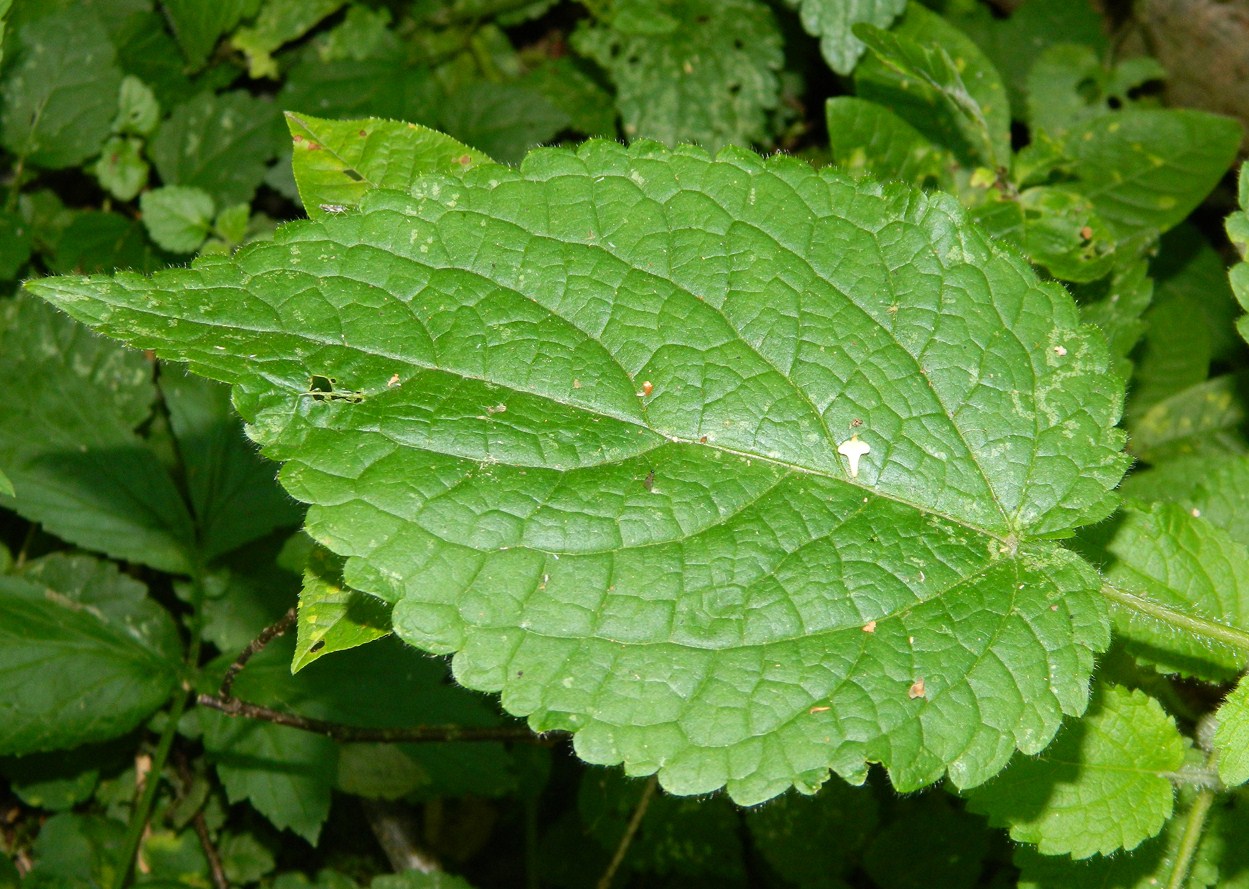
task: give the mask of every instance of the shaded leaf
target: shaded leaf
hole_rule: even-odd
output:
[[[391,633],[390,605],[378,598],[344,586],[341,578],[344,561],[321,547],[314,547],[310,553],[299,600],[298,639],[291,669],[295,673],[310,663],[328,654],[361,646]]]
[[[268,0],[259,6],[259,13],[254,23],[235,32],[231,41],[232,45],[244,54],[248,60],[249,76],[253,78],[277,78],[278,68],[271,54],[287,43],[305,35],[320,22],[343,6],[347,0]]]
[[[1043,129],[1056,138],[1065,136],[1072,128],[1092,119],[1136,104],[1130,92],[1149,81],[1163,79],[1166,73],[1157,60],[1147,56],[1125,59],[1109,67],[1105,66],[1093,48],[1087,45],[1062,43],[1049,46],[1040,55],[1028,76],[1028,122],[1031,127]]]
[[[53,556],[31,564],[20,576],[0,577],[0,730],[0,754],[19,754],[71,748],[85,743],[110,739],[130,731],[166,702],[181,668],[177,631],[170,616],[147,597],[143,585],[120,574],[114,566],[83,556]]]
[[[180,48],[193,71],[203,66],[221,36],[231,32],[241,21],[255,14],[260,5],[260,0],[217,0],[211,3],[205,3],[200,0],[162,0],[162,7],[169,21]]]
[[[301,199],[311,219],[357,207],[365,192],[379,187],[407,191],[423,175],[436,172],[451,173],[490,161],[489,157],[442,133],[414,124],[372,118],[361,121],[331,121],[287,111],[286,119],[294,144],[293,168]]]
[[[864,855],[864,868],[880,889],[928,889],[935,886],[951,889],[970,889],[977,886],[989,848],[988,837],[979,819],[955,808],[943,794],[929,793],[921,797],[910,800],[876,834]]]
[[[1239,454],[1249,452],[1249,445],[1242,427],[1246,418],[1246,399],[1249,395],[1249,377],[1242,372],[1216,377],[1175,394],[1152,406],[1130,425],[1132,450],[1142,460],[1153,463],[1180,456],[1218,454]]]
[[[970,809],[988,815],[991,825],[1008,828],[1014,840],[1033,844],[1044,855],[1069,855],[1076,859],[1133,849],[1160,832],[1172,813],[1174,792],[1169,776],[1183,766],[1187,747],[1174,722],[1157,701],[1141,692],[1114,686],[1101,686],[1086,717],[1069,725],[1043,753],[1034,758],[1018,758],[995,780],[968,793]]]
[[[202,189],[182,186],[167,186],[146,192],[141,196],[140,203],[144,224],[153,240],[166,250],[177,253],[192,253],[200,247],[207,237],[215,209],[212,197]]]
[[[818,787],[829,769],[862,781],[867,760],[886,762],[898,787],[917,787],[948,773],[959,787],[987,780],[1017,749],[1039,752],[1067,714],[1083,710],[1093,653],[1108,642],[1098,577],[1077,558],[1041,539],[1101,513],[1126,463],[1113,425],[1121,398],[1098,334],[1081,326],[1066,291],[1039,283],[1016,254],[1000,252],[949,198],[848,180],[835,172],[731,150],[714,161],[698,150],[591,143],[576,151],[535,152],[520,170],[484,165],[457,177],[427,176],[412,195],[376,190],[358,212],[284,227],[277,240],[156,276],[37,281],[28,286],[91,323],[236,385],[234,401],[294,495],[310,503],[309,534],[343,556],[347,584],[395,603],[395,633],[429,651],[457,654],[456,677],[468,687],[503,691],[503,705],[539,730],[574,729],[582,758],[653,773],[682,794],[724,786],[741,802],[764,800],[791,785]],[[852,474],[841,447],[853,434],[872,448]]]
[[[1238,195],[1240,211],[1230,214],[1226,221],[1226,231],[1230,240],[1239,253],[1243,261],[1233,266],[1229,272],[1229,279],[1234,295],[1243,308],[1249,310],[1249,161],[1240,167]],[[1249,316],[1242,316],[1237,323],[1237,328],[1243,338],[1249,341]]]
[[[479,150],[478,156],[489,155],[505,163],[518,163],[528,150],[551,140],[571,123],[569,116],[538,90],[515,84],[480,81],[456,89],[453,99],[439,113],[441,125],[450,133]]]
[[[1218,724],[1214,736],[1214,748],[1218,754],[1217,766],[1220,779],[1230,788],[1249,782],[1249,683],[1243,678],[1218,709],[1216,716]]]
[[[577,50],[602,66],[614,83],[625,136],[630,139],[651,138],[670,144],[693,141],[714,149],[727,144],[747,145],[768,140],[767,111],[778,106],[780,85],[777,74],[783,63],[781,36],[770,9],[751,0],[684,0],[663,6],[659,17],[648,0],[621,0],[615,5],[613,22],[580,26],[571,39]]]
[[[827,784],[814,796],[787,794],[745,813],[745,820],[758,852],[779,875],[801,889],[820,889],[838,885],[834,880],[847,875],[862,849],[877,832],[879,823],[878,804],[870,790],[841,784]]]
[[[1175,503],[1193,515],[1224,531],[1241,544],[1249,547],[1249,457],[1210,454],[1203,456],[1180,457],[1166,461],[1149,470],[1134,473],[1125,480],[1123,491],[1128,497],[1146,501]]]
[[[948,151],[935,144],[908,123],[880,104],[848,96],[839,96],[826,102],[826,119],[830,142],[830,150],[836,164],[850,172],[866,171],[880,179],[899,179],[920,186],[933,186],[952,191],[954,184],[951,172],[955,163]]]
[[[0,390],[0,465],[15,486],[18,496],[4,504],[69,542],[171,572],[185,571],[194,539],[190,517],[174,485],[154,453],[132,431],[147,417],[156,392],[151,384],[151,367],[141,355],[123,350],[31,299],[16,299],[0,305],[0,365],[9,384]]]

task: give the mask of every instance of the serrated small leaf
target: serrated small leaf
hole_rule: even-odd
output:
[[[991,825],[1008,828],[1013,840],[1034,844],[1043,855],[1067,855],[1079,859],[1133,849],[1159,832],[1171,816],[1175,794],[1169,776],[1184,764],[1186,745],[1175,724],[1157,701],[1138,690],[1131,691],[1117,686],[1101,686],[1085,718],[1068,725],[1051,746],[1036,758],[1017,758],[997,779],[968,793],[970,809],[988,815]]]
[[[934,186],[953,191],[954,183],[951,171],[954,161],[947,150],[935,144],[904,120],[879,104],[848,96],[839,96],[826,102],[826,119],[833,159],[841,167],[852,173],[864,170],[880,179],[899,179],[920,186]]]
[[[20,298],[0,304],[0,368],[9,384],[0,389],[0,466],[12,481],[17,496],[4,504],[69,542],[171,572],[185,571],[195,536],[188,513],[171,479],[153,452],[132,431],[147,418],[156,394],[151,382],[151,367],[142,356],[117,347],[33,300]]]
[[[615,5],[613,22],[580,26],[571,39],[577,50],[606,69],[617,90],[617,103],[626,137],[655,139],[671,145],[690,141],[715,149],[728,144],[747,145],[768,140],[767,112],[779,104],[780,84],[777,74],[783,63],[781,34],[769,8],[752,0],[683,0],[663,7],[673,24],[655,34],[653,15],[645,0],[623,0]],[[634,31],[624,19],[632,7],[640,7],[643,13],[636,17],[649,26]]]
[[[415,124],[371,118],[361,121],[330,121],[295,112],[286,112],[286,120],[294,145],[293,168],[301,199],[309,218],[315,218],[356,208],[366,191],[380,187],[408,191],[415,181],[425,174],[457,172],[491,160],[488,156],[442,133]]]
[[[120,864],[117,859],[125,841],[126,825],[122,821],[97,815],[62,813],[52,817],[42,824],[33,844],[34,866],[21,885],[50,889],[65,887],[75,889],[108,885],[116,879]]]
[[[170,616],[147,597],[144,586],[120,574],[114,566],[88,557],[52,555],[27,567],[20,576],[0,577],[0,730],[0,754],[21,754],[70,748],[86,743],[111,739],[131,730],[164,703],[175,685],[180,665],[177,631]]]
[[[193,71],[202,67],[221,36],[230,32],[244,19],[254,15],[260,4],[260,0],[215,0],[211,3],[205,3],[200,0],[163,0],[162,8],[169,21],[178,44]]]
[[[536,151],[519,170],[491,166],[420,180],[415,195],[373,190],[356,213],[286,226],[275,241],[155,276],[40,281],[29,286],[80,318],[236,385],[235,403],[295,496],[311,503],[310,535],[347,559],[346,583],[395,603],[394,630],[409,643],[455,657],[456,677],[468,687],[503,691],[504,706],[538,729],[575,729],[581,757],[660,776],[678,793],[708,792],[726,784],[739,801],[761,801],[793,784],[812,789],[832,770],[861,781],[868,760],[885,762],[898,787],[917,787],[948,773],[960,787],[985,781],[1018,749],[1042,750],[1065,715],[1083,710],[1093,653],[1108,642],[1100,581],[1088,565],[1041,538],[1100,514],[1126,463],[1113,425],[1123,392],[1106,371],[1104,345],[1060,287],[1041,284],[1017,255],[1000,251],[949,198],[847,178],[788,159],[592,142],[577,150]],[[856,435],[858,466],[843,456]]]
[[[167,186],[145,192],[141,197],[140,204],[144,223],[153,241],[165,249],[175,253],[191,253],[196,251],[207,238],[215,209],[212,197],[202,189],[182,186]]]
[[[1097,117],[1072,129],[1065,143],[1068,154],[1074,159],[1075,182],[1065,186],[1091,199],[1100,216],[1120,239],[1132,236],[1147,227],[1163,232],[1184,220],[1220,180],[1236,155],[1242,136],[1241,126],[1233,119],[1189,109],[1131,109]]]
[[[103,188],[120,201],[129,201],[139,194],[147,183],[150,168],[142,153],[142,141],[134,138],[112,137],[103,146],[100,157],[91,169]]]
[[[305,35],[319,23],[342,7],[347,0],[267,0],[259,7],[259,13],[254,23],[235,32],[231,40],[231,45],[247,57],[250,78],[277,78],[278,66],[271,54],[284,45]]]
[[[310,553],[299,601],[298,637],[291,670],[297,672],[310,663],[328,654],[361,646],[391,633],[390,605],[378,598],[344,586],[342,580],[343,560],[320,547],[314,547]]]
[[[141,80],[136,77],[128,75],[122,79],[119,96],[117,116],[112,123],[113,133],[143,137],[150,136],[155,130],[160,118],[160,107],[153,91]]]
[[[1185,613],[1249,630],[1249,548],[1200,516],[1200,511],[1173,503],[1156,503],[1147,508],[1125,507],[1107,550],[1117,559],[1106,568],[1107,579],[1117,586],[1144,593],[1150,599]],[[1217,682],[1230,681],[1244,669],[1244,653],[1162,624],[1138,612],[1124,609],[1116,613],[1118,630],[1129,642],[1129,650],[1139,659],[1157,666],[1160,670]]]
[[[856,33],[873,51],[873,57],[864,60],[855,71],[856,92],[860,98],[882,104],[938,144],[952,151],[966,166],[987,165],[995,169],[1008,167],[1010,158],[1010,110],[1004,86],[995,68],[966,35],[935,13],[913,2],[897,25],[889,32],[867,25],[856,25]]]
[[[66,10],[34,19],[16,31],[17,52],[5,71],[0,90],[0,142],[16,156],[43,167],[58,169],[76,166],[96,154],[109,132],[123,75],[116,62],[116,50],[93,8],[78,10]]]
[[[1216,713],[1217,727],[1214,736],[1214,749],[1218,752],[1217,766],[1220,778],[1228,787],[1235,787],[1249,781],[1249,681],[1243,679],[1224,701]]]
[[[558,58],[545,59],[527,72],[521,80],[522,84],[541,93],[567,116],[572,127],[587,137],[612,138],[616,136],[616,115],[612,95],[584,70],[589,67],[571,55]]]
[[[240,91],[219,94],[203,93],[173,109],[150,143],[150,155],[164,184],[199,188],[208,193],[218,205],[227,206],[251,201],[256,188],[263,180],[269,163],[286,141],[279,112],[273,102]]]
[[[803,26],[807,33],[820,39],[821,53],[832,69],[842,75],[849,75],[867,47],[853,33],[854,24],[864,23],[887,29],[906,7],[906,0],[785,0],[789,5],[798,7]]]

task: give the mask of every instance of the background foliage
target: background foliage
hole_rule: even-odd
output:
[[[1249,886],[1243,786],[1249,778],[1249,518],[1243,306],[1249,306],[1249,178],[1224,188],[1244,133],[1233,119],[1160,105],[1161,65],[1121,54],[1109,25],[1082,0],[1032,0],[1010,15],[967,0],[907,4],[861,0],[458,0],[454,2],[1,0],[0,133],[6,194],[0,222],[0,712],[0,886],[496,886],[672,885],[895,886]],[[756,541],[735,568],[801,550],[771,603],[733,601],[721,577],[699,586],[694,547],[727,565],[749,534]],[[396,334],[373,297],[417,291],[450,332],[436,355]],[[837,324],[785,335],[751,298],[781,279],[811,304],[838,306]],[[549,325],[566,279],[604,282],[620,275],[591,338]],[[551,641],[499,672],[497,652],[530,635],[629,638],[647,652],[630,663],[596,641],[579,664]],[[20,288],[24,280],[185,266],[191,270],[33,283],[29,290],[147,353],[104,339]],[[395,417],[437,417],[423,447],[391,450],[380,434]],[[508,274],[525,301],[495,304],[464,282]],[[548,507],[516,532],[510,512],[542,486]],[[667,600],[682,611],[670,652],[654,634]],[[852,472],[833,446],[854,434],[873,447]],[[828,589],[856,591],[855,614],[828,616]],[[481,422],[496,431],[488,473],[471,445]],[[252,643],[298,603],[297,632]],[[683,708],[680,739],[658,733],[655,714]],[[506,545],[465,580],[465,551]],[[569,551],[602,539],[605,518],[623,539],[574,558]],[[477,373],[527,395],[496,402]],[[441,272],[414,289],[405,276],[424,262]],[[566,355],[584,369],[554,396]],[[820,404],[829,379],[844,380],[844,401]],[[421,511],[398,480],[422,479]],[[773,632],[765,662],[742,656]],[[585,246],[598,225],[621,244]],[[316,352],[301,343],[310,335],[343,341]],[[713,282],[724,245],[724,303]],[[523,587],[529,611],[502,606]],[[790,358],[800,343],[831,357]]]

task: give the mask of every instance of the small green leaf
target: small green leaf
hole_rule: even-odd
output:
[[[1105,344],[1058,285],[1042,285],[1015,252],[1000,251],[949,197],[843,177],[787,158],[590,142],[578,150],[535,151],[518,170],[493,165],[420,179],[413,194],[374,189],[357,212],[286,226],[275,240],[154,276],[36,281],[28,287],[96,326],[236,385],[233,400],[268,455],[285,463],[280,480],[309,510],[310,536],[347,559],[344,581],[392,603],[396,635],[433,653],[453,653],[460,683],[502,693],[504,706],[539,730],[574,729],[582,758],[652,774],[681,794],[726,786],[742,802],[762,801],[792,785],[814,790],[831,770],[861,782],[869,761],[886,763],[897,787],[915,788],[947,774],[961,787],[987,780],[1016,750],[1041,751],[1066,715],[1083,711],[1094,654],[1109,641],[1099,579],[1089,566],[1045,539],[1102,513],[1126,463],[1115,430],[1122,384],[1107,373]]]
[[[1229,280],[1234,294],[1243,308],[1249,311],[1249,162],[1245,162],[1240,168],[1238,193],[1240,210],[1229,215],[1226,221],[1226,231],[1229,238],[1238,251],[1243,261],[1233,266],[1229,272]],[[1243,338],[1249,341],[1249,316],[1242,316],[1236,324]]]
[[[255,884],[274,870],[276,863],[273,852],[252,833],[226,833],[219,842],[217,848],[229,885],[240,886]]]
[[[615,138],[617,131],[613,96],[582,69],[589,67],[578,63],[575,57],[566,56],[543,60],[522,77],[522,84],[541,93],[545,98],[568,117],[571,127],[588,137]]]
[[[62,749],[121,736],[142,722],[167,700],[180,670],[180,651],[176,628],[168,614],[147,597],[144,586],[120,573],[113,565],[84,556],[53,555],[32,564],[19,576],[0,577],[0,732],[0,754],[21,754]]]
[[[215,208],[212,197],[201,189],[181,186],[167,186],[146,192],[141,196],[140,203],[144,224],[153,240],[166,250],[177,253],[193,253],[202,245],[209,232]]]
[[[881,179],[899,179],[920,186],[933,186],[949,190],[955,188],[951,170],[955,162],[949,152],[931,141],[904,120],[879,104],[848,96],[839,96],[826,102],[826,119],[830,142],[830,150],[836,163],[851,173],[865,171]]]
[[[1126,507],[1107,550],[1118,560],[1107,566],[1106,575],[1111,584],[1142,592],[1152,600],[1183,612],[1249,630],[1249,548],[1201,517],[1199,509],[1183,507],[1175,503],[1159,503],[1145,509]],[[1244,668],[1244,653],[1192,635],[1180,633],[1136,612],[1121,610],[1116,613],[1118,628],[1135,657],[1164,671],[1221,683],[1234,679]]]
[[[1074,162],[1075,182],[1064,186],[1091,199],[1098,213],[1119,239],[1137,234],[1141,228],[1153,228],[1162,233],[1185,219],[1219,181],[1234,159],[1242,137],[1241,125],[1229,118],[1189,109],[1142,110],[1136,109],[1100,116],[1072,129],[1064,145]]]
[[[785,0],[789,5],[798,7],[803,26],[807,33],[820,39],[821,53],[832,69],[842,75],[850,75],[865,49],[865,45],[852,33],[855,24],[864,23],[887,29],[906,7],[906,0]]]
[[[438,871],[428,873],[414,870],[410,870],[397,874],[392,874],[375,877],[370,884],[369,889],[476,889],[470,882],[458,876]]]
[[[265,176],[268,164],[285,143],[279,112],[271,101],[254,97],[242,90],[216,95],[205,93],[174,109],[150,143],[150,155],[164,184],[200,188],[209,194],[218,205],[225,206],[248,202]]]
[[[148,137],[154,132],[160,119],[160,106],[153,92],[141,79],[128,75],[122,79],[119,96],[117,117],[113,120],[112,129],[115,134]]]
[[[255,14],[260,5],[260,0],[215,0],[211,3],[205,3],[200,0],[163,0],[161,6],[170,23],[177,42],[192,70],[198,70],[203,66],[221,36],[230,32],[243,20]]]
[[[0,369],[9,384],[0,389],[0,462],[18,494],[5,505],[69,542],[171,572],[186,571],[194,537],[189,515],[169,476],[152,451],[132,431],[147,418],[156,393],[151,383],[151,366],[141,355],[119,348],[33,300],[17,299],[0,304]]]
[[[361,646],[391,633],[390,606],[378,598],[344,586],[341,577],[344,561],[321,547],[314,547],[310,553],[299,604],[298,639],[291,670],[297,672],[310,663],[328,654]]]
[[[1249,781],[1249,682],[1243,678],[1219,708],[1216,715],[1218,725],[1214,735],[1214,748],[1218,754],[1217,765],[1220,778],[1228,787],[1235,787]]]
[[[57,169],[76,166],[96,154],[109,132],[123,75],[116,63],[116,52],[104,27],[92,8],[63,11],[36,18],[15,31],[17,52],[5,71],[0,90],[0,141],[10,152],[37,165]]]
[[[243,243],[247,235],[251,212],[250,206],[244,202],[222,209],[217,215],[213,224],[213,233],[228,244],[232,246],[237,246]]]
[[[126,825],[121,821],[96,815],[63,813],[54,816],[43,823],[33,845],[35,866],[23,882],[23,886],[34,885],[41,888],[70,887],[74,889],[113,885],[117,880],[121,866],[117,859],[125,841]]]
[[[315,218],[355,208],[366,192],[380,187],[407,191],[423,175],[436,172],[450,173],[491,161],[489,157],[439,132],[414,124],[372,118],[360,121],[331,121],[287,111],[286,120],[295,146],[293,168],[301,199],[310,218]]]
[[[44,256],[52,270],[58,273],[93,273],[121,268],[139,271],[151,271],[167,264],[168,254],[159,251],[149,239],[142,223],[118,213],[89,210],[81,212],[68,212],[53,224],[69,221],[64,230],[58,233],[52,248],[52,256]],[[49,233],[45,229],[35,228],[36,232],[41,236]]]
[[[1148,57],[1126,59],[1107,69],[1091,46],[1077,44],[1056,44],[1045,48],[1028,75],[1028,122],[1031,127],[1043,129],[1054,137],[1065,137],[1072,128],[1102,115],[1136,104],[1130,92],[1149,81],[1165,78],[1165,71],[1155,59]]]
[[[894,30],[884,31],[869,25],[856,25],[855,32],[875,54],[855,70],[856,91],[860,98],[884,105],[938,144],[950,149],[968,168],[982,163],[997,169],[1010,165],[1010,110],[1002,80],[990,62],[967,36],[936,14],[913,2]]]
[[[143,143],[138,138],[110,137],[102,148],[100,157],[91,169],[103,188],[122,201],[131,201],[147,184],[150,168],[142,153]]]
[[[1169,776],[1183,766],[1187,747],[1174,722],[1153,697],[1116,686],[1100,686],[1086,717],[1068,725],[1051,746],[1036,758],[1017,757],[999,777],[967,794],[971,810],[988,815],[991,825],[1009,828],[1013,840],[1035,844],[1044,855],[1068,855],[1078,859],[1136,847],[1163,829],[1173,810],[1174,792]]]
[[[612,22],[580,26],[571,37],[576,49],[606,69],[617,90],[617,102],[627,139],[650,138],[670,144],[696,142],[713,149],[729,144],[747,145],[768,140],[767,111],[778,107],[780,86],[777,74],[783,62],[781,33],[769,8],[752,0],[684,0],[663,6],[673,25],[656,34],[650,0],[623,0],[614,5]]]
[[[347,0],[268,0],[260,6],[259,14],[254,24],[237,30],[231,40],[232,45],[247,57],[250,78],[276,78],[278,74],[277,64],[271,54],[287,43],[305,35],[319,23],[342,7]]]

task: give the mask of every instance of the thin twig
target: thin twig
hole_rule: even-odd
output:
[[[334,740],[347,742],[412,743],[429,742],[504,741],[551,745],[558,742],[559,738],[536,734],[522,726],[469,727],[458,725],[431,725],[396,728],[369,728],[346,725],[289,713],[254,704],[236,698],[219,695],[201,694],[197,699],[199,704],[222,712],[229,716],[250,718],[324,735]]]
[[[203,814],[205,800],[200,802],[191,819],[192,826],[199,840],[202,850],[209,865],[211,878],[215,889],[230,889],[228,879],[219,853],[213,841]],[[187,761],[186,755],[180,750],[176,750],[172,759],[182,784],[182,795],[185,799],[193,790],[195,778]]]
[[[606,870],[597,885],[597,889],[609,889],[617,871],[622,863],[637,832],[657,786],[657,776],[652,775],[644,788],[624,833]]]
[[[295,622],[297,615],[297,608],[293,606],[278,620],[266,628],[242,650],[236,659],[227,669],[219,690],[219,696],[224,699],[231,699],[231,689],[236,678],[252,657],[261,651],[275,638],[285,633]],[[201,695],[202,704],[205,696]]]

